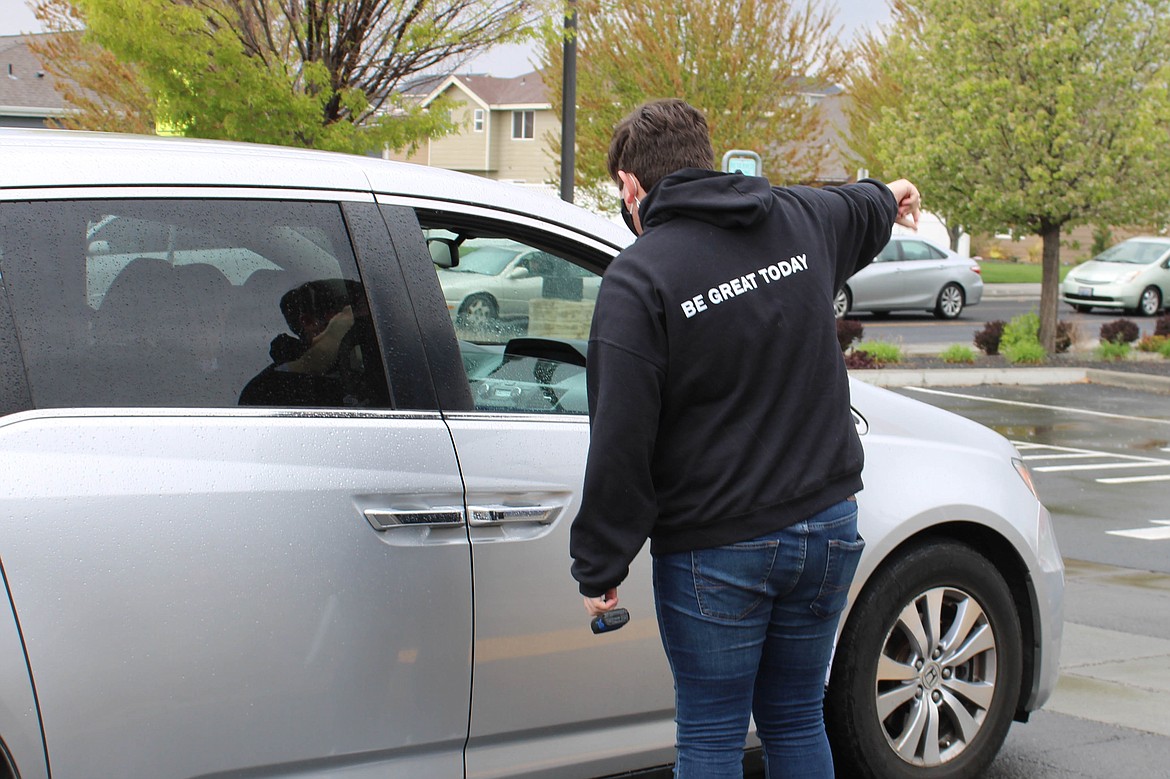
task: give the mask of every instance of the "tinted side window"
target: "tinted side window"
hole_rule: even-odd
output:
[[[460,223],[458,216],[427,211],[419,214],[446,303],[454,324],[471,392],[478,410],[586,414],[585,352],[601,275],[581,265],[581,260],[551,239],[506,224]]]
[[[337,203],[205,200],[92,200],[7,203],[0,207],[0,241],[4,247],[2,271],[12,303],[36,407],[148,406],[220,407],[242,405],[337,407],[387,405],[389,394],[366,298]]]
[[[906,240],[901,242],[904,259],[909,260],[933,260],[942,259],[946,256],[940,251],[931,245],[921,241]]]

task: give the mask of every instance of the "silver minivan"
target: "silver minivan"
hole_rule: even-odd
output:
[[[588,435],[584,346],[592,313],[590,283],[631,237],[622,227],[544,195],[470,176],[352,156],[218,143],[49,131],[0,131],[0,585],[0,778],[87,779],[94,777],[591,777],[663,772],[673,760],[672,684],[655,623],[645,551],[621,592],[633,618],[620,632],[592,634],[568,571],[568,530],[579,503]],[[1009,726],[1046,702],[1057,676],[1064,574],[1050,521],[1013,446],[986,427],[857,382],[852,400],[867,459],[860,512],[866,544],[829,678],[826,717],[844,776],[978,777],[997,753]],[[481,243],[517,243],[541,252],[541,293],[503,327],[458,327],[438,276]]]

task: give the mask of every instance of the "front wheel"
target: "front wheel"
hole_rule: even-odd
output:
[[[971,547],[946,540],[922,546],[903,554],[874,575],[856,602],[838,644],[825,703],[826,720],[838,775],[873,779],[955,779],[981,776],[1002,746],[1019,700],[1022,670],[1022,643],[1019,619],[1007,584],[995,566]]]
[[[489,295],[485,293],[476,293],[466,298],[458,310],[457,323],[464,327],[473,328],[482,328],[489,327],[497,321],[499,314],[498,306],[495,300]]]
[[[1161,294],[1158,288],[1151,286],[1144,289],[1139,300],[1137,312],[1142,315],[1147,316],[1155,316],[1161,311],[1162,305],[1162,299]]]
[[[841,288],[837,293],[833,301],[833,307],[835,318],[839,320],[844,318],[849,311],[851,306],[851,301],[849,291],[845,288]]]
[[[953,283],[947,283],[938,295],[934,312],[935,316],[942,319],[953,319],[959,316],[964,306],[964,295],[961,287]]]

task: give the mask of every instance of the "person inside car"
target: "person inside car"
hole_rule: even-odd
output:
[[[372,333],[369,309],[360,282],[341,279],[323,279],[307,282],[285,293],[280,302],[281,313],[295,337],[286,333],[274,338],[270,348],[273,363],[247,383],[240,396],[239,405],[322,407],[370,405],[372,399],[361,388],[365,366],[361,347],[371,348],[373,338],[360,336]]]

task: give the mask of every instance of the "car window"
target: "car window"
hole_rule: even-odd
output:
[[[3,277],[12,302],[36,407],[148,406],[219,407],[243,405],[335,407],[388,405],[390,396],[363,289],[338,203],[220,200],[80,200],[7,204],[2,208]]]
[[[890,241],[879,253],[875,259],[878,262],[883,262],[896,261],[901,259],[900,244],[896,241]]]
[[[904,240],[898,242],[901,246],[903,259],[910,261],[919,260],[932,260],[943,259],[945,256],[941,251],[926,242],[914,240]]]
[[[519,230],[512,225],[465,221],[457,215],[424,210],[417,214],[435,263],[435,271],[453,322],[467,378],[477,410],[541,413],[586,414],[585,353],[600,277],[553,238]]]
[[[1167,251],[1167,246],[1162,243],[1158,243],[1142,241],[1125,241],[1110,248],[1093,258],[1100,262],[1112,262],[1138,264],[1146,264],[1154,262],[1164,255]]]

